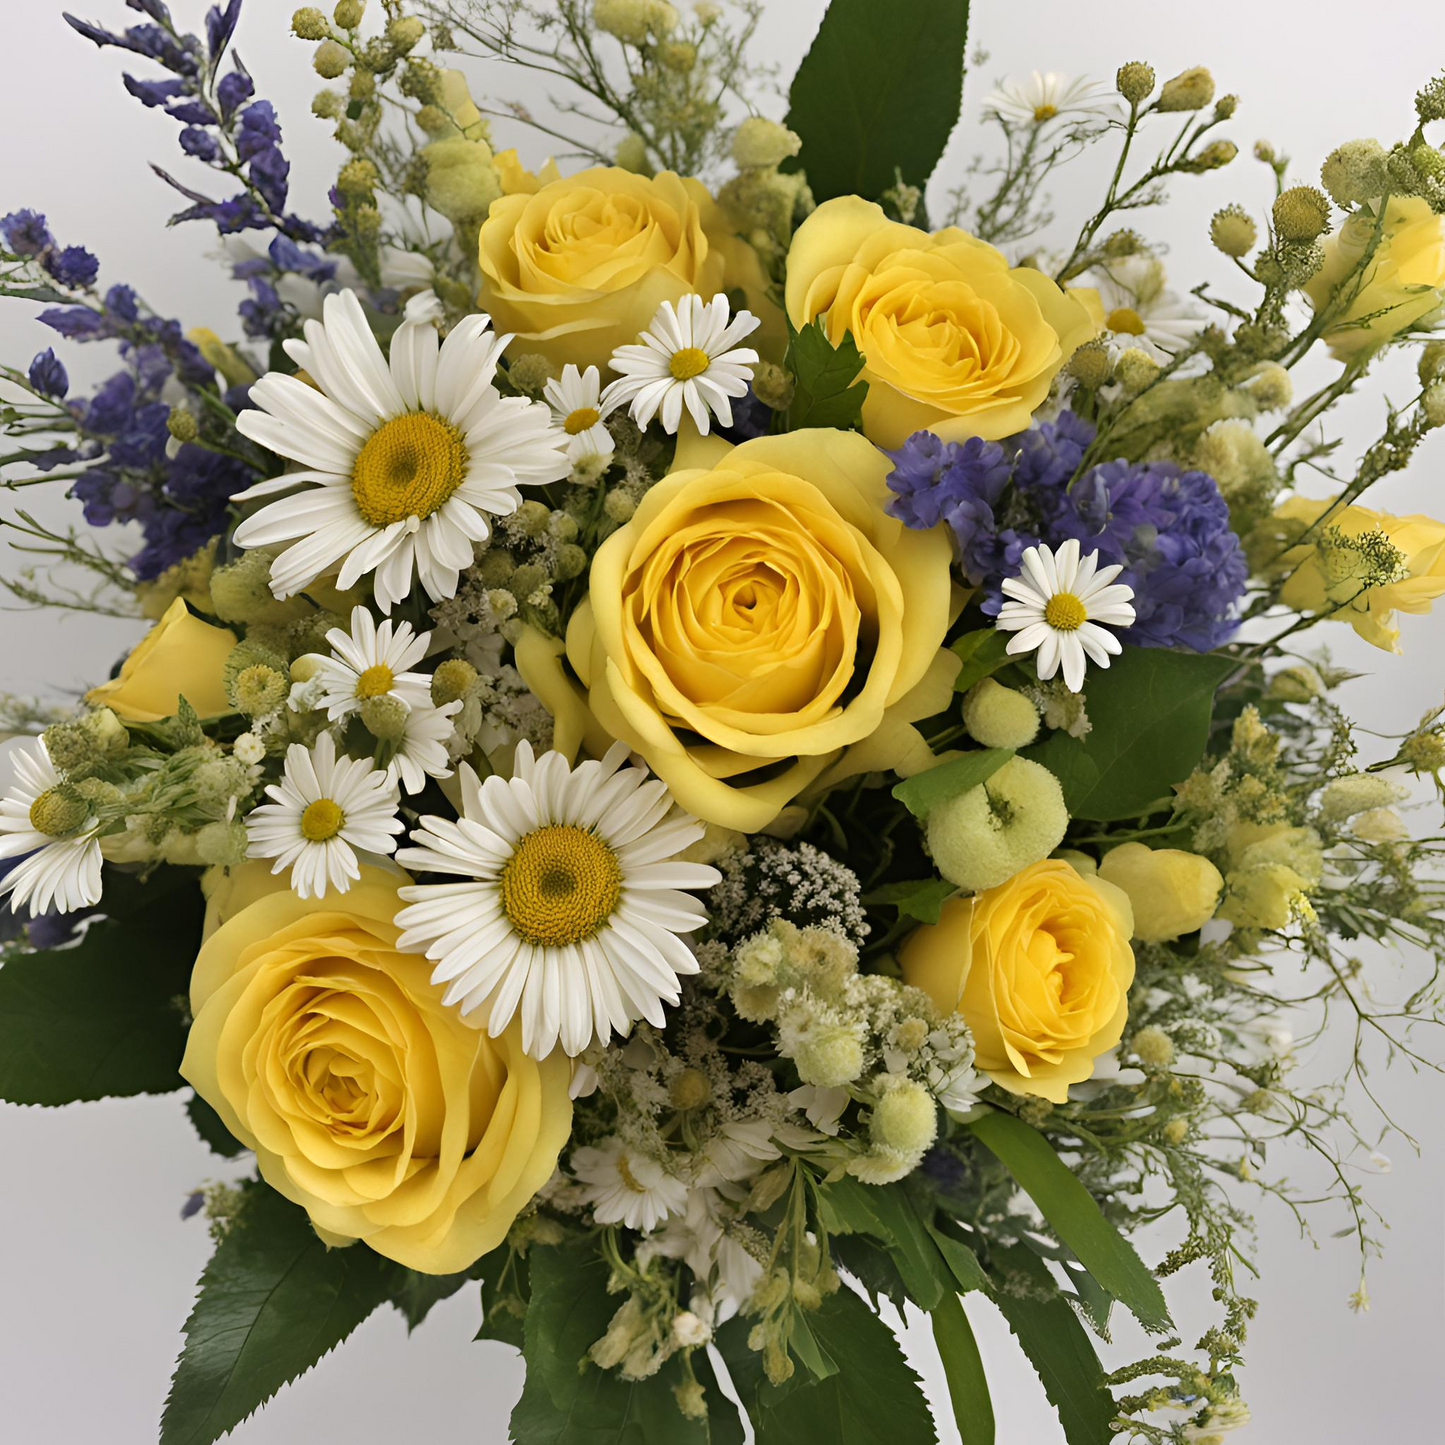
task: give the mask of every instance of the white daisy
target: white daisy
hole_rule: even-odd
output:
[[[18,913],[27,905],[32,918],[54,911],[63,913],[99,903],[102,894],[101,873],[102,857],[94,820],[85,802],[67,792],[41,738],[28,747],[15,748],[10,754],[15,774],[12,789],[0,802],[0,859],[21,858],[0,881],[0,899],[9,894],[11,911]]]
[[[373,572],[376,601],[385,613],[410,592],[414,574],[434,601],[455,596],[460,571],[472,564],[474,545],[489,538],[489,517],[512,514],[520,503],[519,485],[544,484],[568,475],[569,465],[543,404],[500,395],[491,384],[501,354],[511,337],[490,335],[488,316],[469,316],[442,343],[430,322],[405,321],[393,335],[388,365],[354,293],[346,291],[325,298],[322,322],[305,322],[305,341],[285,341],[286,351],[317,385],[274,371],[255,383],[236,427],[248,438],[303,467],[238,493],[237,501],[303,488],[266,505],[236,528],[235,540],[245,548],[290,544],[272,564],[271,587],[278,598],[288,597],[339,568],[337,584],[343,591]]]
[[[518,745],[512,779],[493,775],[480,782],[468,765],[461,768],[461,820],[425,817],[397,859],[413,870],[459,875],[470,881],[402,887],[399,894],[411,905],[398,913],[399,947],[423,951],[436,962],[432,983],[447,985],[443,1003],[459,1004],[464,1017],[479,1010],[491,1035],[500,1035],[520,1010],[524,1052],[541,1059],[558,1045],[572,1058],[642,1018],[664,1025],[663,1002],[677,1003],[680,977],[699,968],[682,936],[705,924],[707,915],[695,898],[680,890],[709,888],[721,879],[716,869],[676,858],[704,832],[700,823],[675,808],[666,786],[639,767],[623,767],[629,750],[616,743],[602,762],[587,760],[574,769],[555,751],[536,759],[525,739]]]
[[[567,454],[574,466],[592,459],[606,459],[614,452],[613,438],[603,422],[604,417],[618,405],[616,398],[604,406],[600,394],[600,375],[597,366],[589,366],[581,373],[573,363],[564,367],[561,378],[546,381],[544,395],[551,408],[555,425],[561,428],[567,439]]]
[[[712,413],[725,426],[732,422],[731,399],[746,395],[752,368],[760,360],[755,350],[734,345],[759,327],[760,320],[744,309],[730,320],[728,298],[718,293],[709,304],[696,293],[682,297],[675,311],[671,302],[664,301],[637,345],[620,346],[611,356],[611,369],[624,374],[605,388],[601,400],[610,407],[627,402],[633,419],[644,429],[660,411],[662,425],[668,434],[677,433],[684,403],[701,434],[709,433]]]
[[[458,699],[439,707],[432,705],[429,698],[425,706],[409,707],[401,723],[399,735],[389,739],[386,746],[395,750],[387,762],[387,774],[409,794],[420,791],[428,777],[442,778],[451,776],[452,769],[447,747],[454,730],[454,715],[462,709],[463,701]]]
[[[1106,268],[1099,268],[1088,278],[1096,284],[1104,312],[1104,327],[1120,348],[1136,347],[1161,364],[1186,347],[1208,323],[1203,311],[1167,288],[1165,268],[1157,257],[1136,255],[1109,262]]]
[[[1018,125],[1039,125],[1061,117],[1100,114],[1113,108],[1113,103],[1102,86],[1085,78],[1074,78],[1062,73],[1034,71],[1027,79],[1010,78],[1001,82],[983,103],[983,112]]]
[[[607,1136],[597,1147],[581,1147],[573,1152],[569,1171],[585,1185],[581,1195],[592,1208],[595,1221],[600,1224],[620,1223],[630,1229],[649,1232],[665,1219],[686,1211],[689,1189],[682,1180],[668,1174],[660,1162],[632,1148],[617,1136]]]
[[[431,678],[426,674],[409,670],[425,657],[431,633],[415,634],[410,622],[383,620],[378,626],[366,606],[353,608],[350,632],[334,627],[325,636],[333,651],[329,658],[316,655],[317,669],[310,680],[316,683],[320,706],[325,708],[330,721],[338,721],[357,713],[368,699],[383,696],[395,697],[411,708],[431,708]]]
[[[329,887],[344,893],[360,875],[355,849],[387,855],[395,848],[394,836],[405,828],[396,814],[398,798],[395,782],[387,771],[375,769],[369,761],[336,756],[334,739],[324,732],[311,749],[296,743],[287,749],[282,780],[264,790],[275,801],[255,808],[246,819],[251,857],[276,859],[272,874],[291,868],[290,887],[303,899],[323,896]]]
[[[1074,693],[1082,689],[1087,657],[1106,669],[1110,655],[1121,652],[1120,641],[1098,624],[1127,628],[1135,622],[1132,587],[1112,581],[1123,569],[1119,564],[1098,568],[1099,553],[1093,552],[1081,560],[1078,540],[1069,538],[1056,552],[1045,544],[1029,547],[1023,554],[1021,575],[1003,580],[1002,590],[1010,600],[1001,604],[996,627],[1017,634],[1006,647],[1011,656],[1037,650],[1037,670],[1040,680],[1048,680],[1062,669],[1065,684]]]

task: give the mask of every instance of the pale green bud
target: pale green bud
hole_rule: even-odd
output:
[[[918,1158],[933,1144],[937,1133],[937,1108],[933,1097],[923,1085],[911,1080],[901,1080],[883,1094],[873,1109],[869,1123],[869,1137],[876,1145]]]
[[[541,537],[547,530],[552,510],[544,503],[534,499],[529,499],[521,503],[514,516],[516,523],[528,537]],[[539,569],[535,585],[540,585],[545,578]]]
[[[1405,790],[1389,779],[1376,774],[1360,773],[1336,779],[1327,784],[1320,797],[1320,811],[1323,818],[1329,823],[1339,823],[1359,813],[1387,807],[1405,797]]]
[[[62,783],[48,789],[35,798],[29,809],[28,820],[34,830],[52,838],[66,838],[79,832],[90,816],[89,806],[68,785]]]
[[[1147,1068],[1163,1068],[1173,1061],[1175,1051],[1172,1041],[1162,1029],[1151,1025],[1141,1029],[1135,1035],[1132,1042],[1133,1052]]]
[[[1418,115],[1422,125],[1445,118],[1445,74],[1441,74],[1428,83],[1417,93],[1415,102]]]
[[[1288,371],[1276,362],[1261,363],[1244,387],[1260,410],[1266,412],[1279,410],[1289,405],[1293,396],[1293,384]]]
[[[264,663],[255,663],[236,672],[228,690],[232,704],[241,712],[251,717],[263,717],[275,712],[286,699],[288,689],[286,676]]]
[[[712,1091],[707,1075],[698,1068],[685,1068],[674,1077],[669,1087],[670,1100],[678,1110],[687,1111],[699,1108],[710,1099]]]
[[[777,167],[783,160],[799,153],[802,143],[800,137],[786,126],[759,116],[752,116],[742,121],[734,135],[731,150],[733,160],[741,169]]]
[[[350,30],[355,29],[360,25],[365,9],[365,0],[337,0],[333,12],[333,18],[337,26]]]
[[[615,164],[620,168],[636,174],[647,175],[651,173],[646,139],[636,132],[628,132],[617,145],[614,156]]]
[[[1153,67],[1144,62],[1132,61],[1120,66],[1116,74],[1116,87],[1126,101],[1135,106],[1142,104],[1153,91],[1157,79]]]
[[[388,21],[385,32],[386,40],[400,53],[406,53],[417,45],[425,34],[425,25],[419,18],[412,16],[397,16]]]
[[[335,119],[341,116],[344,110],[344,99],[336,92],[329,89],[323,89],[314,96],[311,105],[312,113],[321,119]]]
[[[801,1041],[792,1056],[802,1083],[828,1088],[843,1086],[856,1080],[862,1072],[864,1063],[862,1044],[858,1027],[853,1025],[838,1025],[819,1028],[811,1032]]]
[[[322,40],[329,36],[330,30],[324,15],[318,8],[309,6],[298,8],[293,14],[291,24],[292,34],[304,40]]]
[[[1360,139],[1344,143],[1329,154],[1321,168],[1321,180],[1324,187],[1339,206],[1347,209],[1377,198],[1389,188],[1389,169],[1386,151],[1379,141],[1374,139]]]
[[[1330,206],[1326,197],[1315,187],[1295,186],[1281,193],[1274,202],[1272,212],[1276,233],[1285,241],[1303,243],[1314,241],[1328,228],[1330,217]]]
[[[1430,341],[1421,351],[1417,370],[1422,386],[1437,380],[1445,379],[1445,340]]]
[[[1298,664],[1281,670],[1270,678],[1267,694],[1271,699],[1296,703],[1307,703],[1324,694],[1325,690],[1323,681],[1316,669],[1308,664]]]
[[[689,41],[673,41],[659,45],[655,51],[658,64],[679,74],[689,74],[695,66],[697,59],[697,48]]]
[[[709,1413],[705,1387],[695,1379],[688,1379],[672,1386],[675,1400],[680,1413],[687,1419],[699,1421],[707,1420]]]
[[[1216,140],[1211,142],[1183,165],[1182,169],[1197,174],[1220,168],[1232,162],[1238,154],[1238,149],[1234,142],[1227,140]]]
[[[1243,257],[1254,247],[1257,237],[1257,229],[1254,221],[1243,208],[1237,205],[1230,205],[1215,213],[1210,226],[1210,236],[1213,243],[1224,254],[1236,258]]]
[[[1183,1143],[1189,1132],[1189,1125],[1187,1119],[1176,1117],[1166,1124],[1163,1131],[1164,1138],[1169,1143],[1176,1146]]]
[[[1115,376],[1127,394],[1136,394],[1145,390],[1158,378],[1161,369],[1158,363],[1141,349],[1132,347],[1125,350],[1119,358],[1115,367]]]
[[[437,211],[458,225],[478,224],[485,219],[491,204],[502,195],[501,182],[495,167],[491,150],[485,141],[455,136],[428,143],[420,152],[426,163],[425,200]]]
[[[571,542],[560,545],[557,549],[554,566],[554,575],[556,580],[565,581],[580,575],[588,566],[588,556],[585,550],[576,544]]]
[[[323,79],[336,79],[343,75],[349,67],[351,60],[350,52],[336,40],[327,38],[319,45],[313,57],[313,68]]]
[[[604,496],[603,510],[609,519],[619,524],[626,523],[632,516],[636,508],[636,502],[630,494],[620,488],[614,488]]]
[[[1445,381],[1436,381],[1426,388],[1421,399],[1421,410],[1427,425],[1432,428],[1445,425]]]
[[[369,732],[380,741],[397,742],[405,735],[406,725],[410,710],[404,700],[389,694],[384,694],[364,700],[359,710],[361,720]]]
[[[646,44],[649,38],[664,39],[675,29],[679,19],[678,11],[666,0],[594,0],[593,19],[597,28],[626,43],[638,46]]]
[[[970,735],[984,747],[1020,749],[1031,743],[1038,734],[1039,718],[1033,703],[1022,694],[1001,685],[991,678],[985,678],[971,688],[965,697],[962,710],[963,722]]]
[[[194,848],[199,861],[208,866],[233,867],[244,861],[248,850],[248,835],[244,824],[239,818],[229,821],[217,821],[204,826],[194,835]]]
[[[1077,348],[1067,363],[1066,370],[1082,387],[1093,390],[1107,384],[1113,372],[1113,363],[1107,344],[1095,339]]]
[[[171,437],[182,443],[194,441],[199,434],[199,430],[195,416],[185,406],[174,406],[167,417],[167,429]]]
[[[556,370],[548,359],[536,353],[522,353],[511,360],[507,374],[512,385],[521,393],[534,397],[541,395],[547,381],[555,379]]]
[[[363,157],[354,157],[343,164],[339,172],[337,182],[338,188],[343,194],[361,196],[370,196],[379,184],[380,176],[376,166],[371,160]]]
[[[478,677],[477,669],[464,659],[452,658],[440,663],[431,679],[431,696],[434,704],[440,707],[462,698]]]
[[[784,411],[791,404],[795,393],[795,382],[793,377],[779,365],[768,361],[760,361],[753,370],[753,389],[759,400],[775,411]]]
[[[1205,66],[1187,69],[1164,83],[1156,108],[1162,112],[1200,110],[1214,99],[1215,83],[1211,73]]]

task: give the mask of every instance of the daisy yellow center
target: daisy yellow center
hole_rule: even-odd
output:
[[[1049,626],[1058,631],[1072,632],[1078,629],[1087,619],[1087,610],[1084,604],[1076,595],[1066,592],[1059,592],[1050,597],[1044,609],[1044,619]]]
[[[365,700],[385,695],[392,689],[395,680],[392,669],[385,664],[379,663],[365,669],[359,674],[355,689],[355,695],[358,699]]]
[[[345,814],[338,804],[328,798],[321,798],[310,803],[303,811],[300,822],[300,831],[307,840],[316,843],[327,841],[339,833],[345,822]]]
[[[1038,105],[1034,108],[1033,116],[1036,123],[1045,121],[1054,117],[1058,112],[1058,108],[1054,104],[1046,102]]]
[[[585,406],[573,410],[566,418],[563,424],[564,431],[570,436],[578,435],[596,424],[600,419],[600,411],[593,407]]]
[[[647,1193],[646,1186],[640,1183],[631,1170],[627,1154],[623,1152],[618,1154],[617,1163],[617,1170],[623,1184],[629,1191],[640,1194]]]
[[[701,348],[691,346],[682,348],[675,352],[670,359],[669,369],[673,378],[680,381],[688,380],[705,372],[710,364],[710,359],[707,352]]]
[[[1128,307],[1119,307],[1111,311],[1105,319],[1105,328],[1117,334],[1143,335],[1146,329],[1143,321],[1137,311]]]
[[[83,801],[68,794],[61,787],[51,787],[34,799],[29,810],[29,822],[36,831],[54,838],[64,838],[78,832],[89,816],[89,810]]]
[[[594,935],[613,913],[621,896],[622,872],[615,854],[596,834],[574,825],[545,825],[524,836],[501,872],[499,901],[516,934],[534,945],[559,946],[574,944]]]
[[[384,527],[411,516],[426,518],[442,507],[465,478],[469,459],[463,435],[453,424],[427,412],[408,412],[382,423],[361,448],[352,470],[352,491],[360,515],[373,526]]]

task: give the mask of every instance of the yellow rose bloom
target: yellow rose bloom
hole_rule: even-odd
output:
[[[1184,850],[1165,848],[1152,849],[1142,843],[1130,842],[1111,849],[1100,864],[1097,875],[1121,889],[1128,897],[1132,907],[1135,939],[1148,943],[1171,941],[1197,931],[1215,913],[1224,884],[1223,876],[1209,859]]]
[[[840,196],[819,206],[796,231],[787,259],[786,310],[793,327],[800,328],[822,315],[830,341],[836,346],[847,332],[862,352],[868,391],[863,407],[864,431],[881,446],[897,447],[918,429],[929,429],[947,440],[1004,437],[1024,430],[1068,357],[1097,331],[1086,306],[1036,269],[1009,266],[1001,252],[954,226],[931,234],[890,220],[877,204]]]
[[[85,696],[94,706],[106,706],[126,721],[153,722],[175,715],[183,695],[200,717],[213,717],[232,711],[223,683],[223,665],[237,642],[234,632],[205,623],[191,614],[184,600],[178,597],[125,660],[117,677],[91,689]]]
[[[1445,524],[1420,514],[1397,516],[1351,503],[1331,513],[1304,543],[1285,552],[1276,566],[1288,572],[1279,597],[1286,606],[1305,613],[1329,611],[1335,619],[1348,621],[1360,637],[1378,648],[1397,653],[1401,651],[1394,613],[1429,614],[1433,601],[1445,593]],[[1355,571],[1358,554],[1317,546],[1322,532],[1336,526],[1349,539],[1380,532],[1403,556],[1408,575],[1397,581],[1363,589]],[[1292,495],[1276,508],[1274,519],[1286,539],[1321,520],[1333,502]]]
[[[1430,317],[1440,308],[1445,282],[1445,218],[1432,211],[1427,201],[1418,197],[1402,197],[1389,200],[1380,241],[1362,283],[1347,308],[1331,320],[1323,335],[1332,355],[1342,361],[1379,346],[1400,332]],[[1316,312],[1330,303],[1337,287],[1351,275],[1375,235],[1376,219],[1359,211],[1347,219],[1338,232],[1324,240],[1324,263],[1303,288]]]
[[[616,167],[598,167],[530,189],[521,167],[507,166],[502,172],[504,189],[520,188],[494,201],[480,232],[481,306],[491,314],[496,330],[517,335],[517,350],[541,354],[559,368],[568,363],[605,366],[616,347],[630,343],[650,324],[660,304],[696,292],[707,298],[733,288],[743,288],[775,350],[782,323],[776,307],[766,300],[764,275],[754,251],[731,232],[727,221],[702,184],[665,171],[650,179]]]
[[[921,927],[910,936],[899,956],[905,982],[926,992],[943,1012],[959,1012],[973,1033],[976,1066],[1008,1091],[1066,1103],[1069,1086],[1090,1078],[1095,1058],[1119,1043],[1128,1014],[1127,996],[1136,966],[1129,940],[1134,929],[1130,901],[1123,891],[1099,877],[1083,877],[1064,860],[1050,859],[1029,866],[1005,883],[969,898],[954,898],[944,904],[938,924]]]
[[[556,747],[569,751],[582,742],[594,753],[617,737],[642,754],[682,807],[704,821],[752,833],[767,826],[804,790],[859,771],[922,765],[930,756],[912,723],[945,707],[960,661],[941,647],[951,614],[950,545],[945,529],[909,530],[885,513],[889,459],[857,434],[817,428],[714,449],[714,465],[677,470],[648,491],[631,520],[608,538],[593,558],[588,595],[569,623],[565,656],[581,689],[565,675],[558,649],[535,633],[518,645],[518,667],[557,720]]]
[[[540,1063],[522,1054],[519,1023],[495,1040],[440,1003],[443,989],[430,983],[431,962],[396,948],[399,875],[365,867],[359,882],[338,901],[301,900],[286,890],[266,892],[241,877],[236,906],[203,944],[191,977],[192,1024],[181,1072],[239,1140],[255,1150],[261,1175],[273,1188],[307,1210],[318,1233],[331,1244],[361,1239],[382,1255],[425,1273],[462,1271],[501,1242],[520,1211],[550,1176],[571,1130],[570,1063],[559,1051]],[[213,880],[211,907],[227,914]]]

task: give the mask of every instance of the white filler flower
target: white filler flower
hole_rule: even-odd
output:
[[[1126,628],[1135,622],[1132,587],[1113,582],[1123,568],[1116,564],[1099,569],[1097,551],[1081,559],[1079,541],[1070,538],[1055,552],[1044,543],[1024,551],[1021,575],[1003,580],[1002,589],[1007,598],[997,616],[997,628],[1016,633],[1007,646],[1008,654],[1016,655],[1037,650],[1037,670],[1040,680],[1048,680],[1061,670],[1067,687],[1076,693],[1082,689],[1087,658],[1106,669],[1111,654],[1119,654],[1122,644],[1100,624]]]
[[[425,817],[397,860],[412,870],[460,875],[469,882],[403,886],[399,946],[423,952],[437,963],[431,981],[448,985],[442,1001],[478,1018],[496,1037],[520,1010],[524,1052],[541,1059],[559,1044],[573,1058],[641,1018],[664,1025],[663,1002],[677,1003],[680,977],[699,968],[683,936],[703,925],[708,917],[697,900],[681,890],[709,888],[721,879],[716,869],[676,858],[704,832],[700,823],[675,808],[666,786],[639,767],[623,766],[629,750],[616,743],[602,762],[588,760],[571,769],[561,753],[547,753],[537,760],[525,739],[518,745],[513,778],[478,778],[467,765],[461,768],[461,820]]]
[[[983,110],[986,115],[995,115],[1014,125],[1040,125],[1055,119],[1096,114],[1112,108],[1108,96],[1096,82],[1059,73],[1034,71],[1027,79],[1010,78],[1002,82],[984,101]]]
[[[294,494],[267,504],[237,527],[234,539],[245,548],[290,544],[272,565],[271,586],[277,598],[289,597],[340,566],[337,584],[343,591],[373,572],[376,601],[385,613],[410,592],[415,576],[434,601],[455,596],[460,571],[472,565],[474,544],[489,538],[489,517],[512,514],[520,503],[519,485],[548,483],[567,475],[570,467],[545,405],[499,394],[491,383],[508,338],[491,335],[486,315],[469,316],[441,342],[431,322],[405,321],[393,336],[388,365],[354,293],[345,291],[326,297],[322,322],[307,321],[304,341],[287,340],[286,351],[317,385],[274,371],[253,385],[250,408],[236,419],[243,436],[302,466],[238,494],[241,501],[286,491]]]
[[[671,301],[664,301],[638,344],[621,346],[611,355],[611,369],[624,375],[606,387],[601,399],[612,406],[627,403],[633,419],[644,429],[658,413],[666,433],[677,433],[684,403],[700,433],[708,434],[713,413],[724,426],[732,423],[731,399],[745,396],[758,352],[735,345],[759,327],[759,319],[744,309],[730,320],[728,298],[718,293],[709,304],[696,293],[682,297],[675,311]]]
[[[554,422],[566,436],[567,455],[574,466],[592,459],[609,458],[615,449],[613,439],[603,420],[618,405],[615,400],[604,406],[601,400],[600,375],[597,366],[589,366],[581,373],[573,363],[564,367],[561,378],[548,380],[544,387],[544,396],[551,409]]]
[[[648,1233],[664,1220],[687,1210],[689,1188],[682,1180],[668,1174],[659,1161],[630,1147],[618,1136],[608,1136],[595,1147],[580,1147],[572,1153],[571,1172],[584,1185],[583,1196],[592,1207],[595,1221],[600,1224],[620,1223],[629,1228]]]
[[[326,635],[333,652],[330,657],[318,657],[314,679],[320,687],[320,704],[333,722],[358,712],[366,701],[381,696],[393,696],[411,708],[431,707],[431,680],[428,675],[408,670],[425,657],[431,633],[415,634],[409,621],[376,623],[366,606],[353,608],[350,631],[334,627]]]
[[[1208,322],[1202,310],[1168,288],[1163,264],[1154,256],[1138,255],[1112,260],[1092,273],[1090,279],[1095,280],[1104,314],[1104,327],[1119,348],[1136,347],[1162,365],[1188,346]]]
[[[11,910],[17,913],[27,905],[32,918],[54,911],[68,912],[100,902],[102,857],[91,814],[85,802],[67,791],[40,738],[29,747],[18,748],[11,753],[15,776],[12,789],[0,802],[0,859],[21,859],[0,881],[0,899],[9,894]]]
[[[282,780],[264,790],[275,801],[253,809],[246,820],[252,858],[275,858],[273,874],[291,868],[290,887],[302,899],[324,896],[329,887],[343,893],[361,875],[355,849],[377,854],[390,854],[404,825],[396,815],[398,796],[395,783],[386,771],[375,769],[369,761],[337,756],[332,735],[323,732],[311,750],[299,743],[288,747]]]

